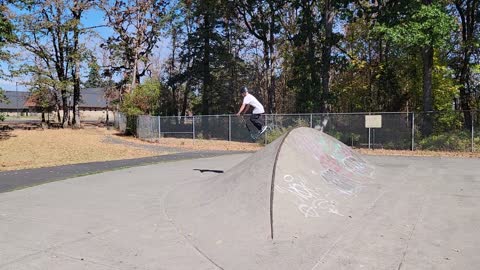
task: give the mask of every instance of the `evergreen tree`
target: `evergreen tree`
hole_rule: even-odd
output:
[[[84,83],[84,87],[89,88],[105,87],[105,84],[103,81],[100,73],[101,69],[95,57],[93,56],[92,55],[91,59],[88,64],[89,70],[87,81]]]

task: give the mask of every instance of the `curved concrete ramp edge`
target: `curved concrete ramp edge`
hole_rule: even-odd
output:
[[[316,266],[321,254],[325,254],[343,232],[351,226],[352,219],[363,215],[378,195],[382,187],[375,178],[375,168],[347,146],[332,137],[314,129],[306,128],[298,128],[289,132],[225,173],[216,177],[179,186],[169,194],[165,208],[167,214],[178,229],[200,252],[221,269],[311,269]]]

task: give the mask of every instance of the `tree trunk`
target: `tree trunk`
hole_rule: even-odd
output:
[[[109,108],[107,104],[106,109],[106,119],[105,124],[107,127],[108,130],[109,126]]]
[[[314,39],[315,29],[313,19],[314,19],[311,8],[307,2],[306,5],[306,9],[305,14],[307,22],[307,27],[306,32],[307,30],[308,50],[308,56],[309,67],[308,67],[311,79],[310,89],[309,90],[309,95],[313,101],[317,98],[314,97],[321,95],[321,92],[317,92],[320,85],[320,82],[318,76],[316,54],[316,43]],[[315,106],[309,106],[309,112],[313,112]]]
[[[138,57],[137,50],[135,47],[134,52],[135,50],[134,57],[134,61],[133,65],[132,80],[130,90],[130,92],[133,92],[136,86],[137,80],[137,73]]]
[[[463,56],[463,60],[462,67],[460,73],[459,83],[460,85],[459,89],[460,95],[460,105],[464,115],[464,126],[467,130],[471,130],[472,123],[471,106],[470,107],[471,98],[469,86],[469,64],[470,54],[468,49],[464,49]]]
[[[269,66],[270,84],[268,89],[268,93],[269,113],[276,113],[276,100],[275,96],[276,86],[276,81],[274,69],[275,43],[275,34],[274,36],[275,26],[276,10],[271,1],[269,2],[270,10],[270,16],[269,39],[268,43],[269,55],[268,60],[270,64]]]
[[[65,129],[67,127],[70,120],[69,112],[68,99],[66,95],[66,91],[64,90],[62,90],[62,103],[63,115],[62,124]]]
[[[59,122],[62,122],[61,118],[60,109],[60,105],[58,104],[56,104],[57,121],[57,122],[61,123]]]
[[[267,111],[268,113],[272,113],[273,102],[271,92],[271,70],[269,52],[269,48],[268,41],[264,41],[264,54],[265,74],[266,79],[265,82],[265,86],[267,97],[267,105],[266,103]]]
[[[203,74],[202,78],[203,82],[202,89],[202,115],[208,115],[210,111],[210,102],[211,104],[210,97],[211,84],[210,75],[210,38],[212,29],[208,12],[204,16],[204,38],[203,36],[204,42],[204,53],[202,67],[203,65]]]
[[[433,132],[433,118],[430,111],[433,111],[433,106],[432,83],[433,56],[433,46],[424,46],[422,49],[423,71],[423,110],[425,114],[424,122],[423,127],[423,134],[427,136]]]
[[[79,7],[79,0],[74,0],[74,8],[71,10],[74,18],[77,23],[73,27],[73,50],[71,53],[70,58],[74,64],[72,68],[73,86],[73,102],[72,107],[73,113],[72,126],[75,128],[81,128],[81,123],[79,107],[80,97],[80,63],[79,40],[79,36],[80,32],[79,25],[82,13],[82,11]]]
[[[72,123],[74,128],[81,128],[81,122],[79,106],[80,98],[80,64],[78,59],[76,59],[75,62],[74,83],[73,107],[73,119]]]
[[[171,59],[169,75],[170,79],[171,80],[174,75],[173,74],[175,70],[175,57],[177,45],[177,32],[175,28],[174,29],[172,33],[172,59]],[[176,117],[179,113],[178,106],[177,94],[177,90],[176,83],[170,83],[170,87],[172,88],[172,105],[174,114]]]
[[[480,21],[479,0],[472,0],[470,1],[454,1],[461,23],[462,53],[462,60],[460,72],[458,76],[460,87],[460,105],[464,115],[464,127],[470,131],[472,126],[471,101],[472,100],[470,85],[470,72],[471,66],[470,66],[473,47],[472,46],[475,41],[475,25]]]
[[[322,66],[321,70],[322,88],[322,93],[320,97],[320,102],[319,106],[321,112],[325,112],[328,110],[329,94],[330,69],[331,65],[331,54],[333,42],[332,39],[332,35],[334,16],[331,0],[326,0],[324,4],[323,19],[323,25],[325,33],[325,41],[322,47]]]

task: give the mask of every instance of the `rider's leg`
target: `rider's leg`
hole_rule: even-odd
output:
[[[250,120],[254,126],[259,130],[257,131],[261,131],[262,129],[263,124],[261,120],[261,114],[253,114],[250,116]]]

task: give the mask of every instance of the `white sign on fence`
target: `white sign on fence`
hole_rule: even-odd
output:
[[[366,115],[365,118],[365,128],[381,128],[382,126],[382,116],[380,115]]]

